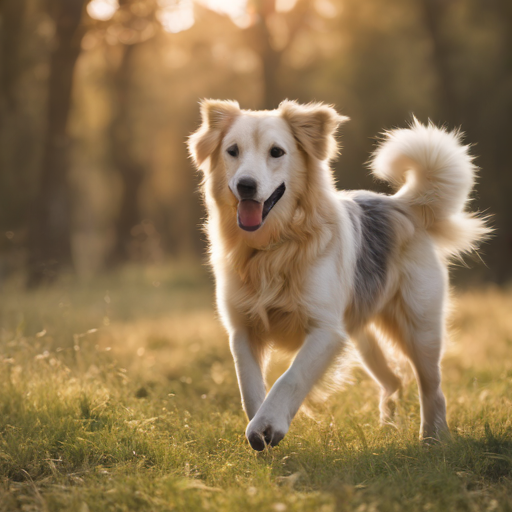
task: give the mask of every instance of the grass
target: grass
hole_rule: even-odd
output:
[[[50,289],[26,293],[14,280],[3,286],[0,303],[0,511],[70,511],[282,511],[512,511],[512,292],[493,289],[466,292],[455,296],[452,337],[444,358],[444,382],[453,440],[445,445],[423,446],[417,440],[419,413],[416,386],[405,366],[398,366],[406,382],[395,428],[381,429],[378,424],[378,399],[375,385],[361,370],[355,370],[354,383],[315,409],[314,418],[299,413],[281,446],[258,455],[250,449],[244,437],[245,421],[226,337],[213,312],[211,283],[200,266],[178,266],[174,268],[129,269],[87,281],[70,280]]]

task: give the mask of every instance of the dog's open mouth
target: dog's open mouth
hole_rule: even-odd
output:
[[[252,200],[241,200],[238,205],[238,224],[240,228],[249,231],[256,231],[263,223],[268,214],[275,205],[281,198],[285,192],[286,188],[283,182],[271,195],[264,203],[259,202]]]

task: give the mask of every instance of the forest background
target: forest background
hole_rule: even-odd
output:
[[[187,157],[186,138],[199,124],[198,100],[207,97],[238,100],[242,108],[273,109],[285,98],[332,103],[351,119],[339,136],[344,150],[334,165],[339,188],[387,189],[372,181],[365,164],[382,130],[406,125],[413,117],[463,131],[481,170],[472,208],[491,214],[496,236],[482,248],[484,264],[470,261],[467,268],[457,268],[456,279],[459,283],[507,282],[512,276],[512,3],[508,0],[389,0],[196,0],[0,0],[0,280],[22,271],[33,288],[71,269],[86,278],[129,262],[151,264],[173,259],[201,258],[206,247],[200,227],[204,213],[198,190],[199,179]]]

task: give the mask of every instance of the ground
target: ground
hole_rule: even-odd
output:
[[[325,511],[512,511],[512,291],[491,288],[455,293],[450,338],[443,361],[444,381],[453,440],[444,444],[423,445],[418,442],[419,412],[416,386],[405,366],[399,365],[406,381],[394,426],[378,427],[378,395],[375,383],[357,368],[352,382],[309,415],[299,413],[281,446],[259,454],[252,451],[244,437],[245,420],[226,337],[214,313],[212,283],[205,268],[191,263],[157,268],[127,268],[112,275],[85,279],[70,278],[49,289],[26,292],[16,278],[2,284],[0,302],[0,510],[89,511]]]

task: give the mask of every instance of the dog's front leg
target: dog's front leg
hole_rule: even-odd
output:
[[[280,442],[287,432],[291,422],[305,398],[330,365],[343,349],[347,337],[341,329],[325,328],[313,329],[291,365],[288,369],[275,383],[267,397],[246,429],[246,436],[254,450],[262,451],[267,443],[274,446]]]
[[[254,350],[251,346],[249,335],[245,330],[240,329],[232,333],[230,337],[230,347],[234,359],[237,377],[241,395],[243,407],[250,421],[255,416],[258,410],[265,399],[266,389],[261,367],[261,361],[257,358]]]

